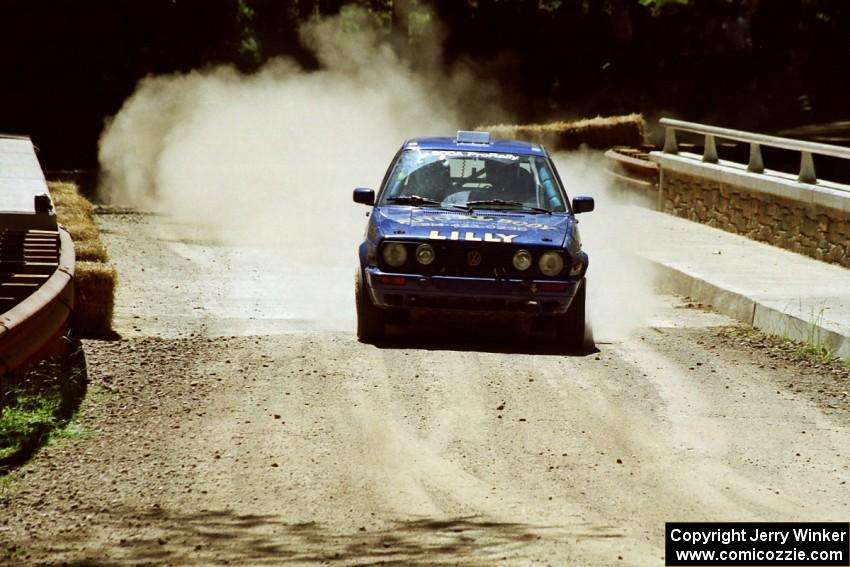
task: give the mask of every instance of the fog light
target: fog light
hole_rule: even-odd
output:
[[[523,249],[516,252],[513,257],[512,263],[515,268],[520,271],[525,271],[531,266],[532,262],[532,257],[529,251]]]
[[[423,265],[428,265],[432,263],[435,259],[435,251],[433,247],[429,244],[422,244],[417,247],[416,252],[416,258],[419,263]]]
[[[399,243],[389,243],[384,246],[382,254],[385,262],[392,267],[398,267],[403,265],[407,259],[407,252],[405,246]]]
[[[554,276],[558,274],[563,270],[564,264],[563,258],[559,253],[553,252],[546,252],[541,257],[539,261],[539,267],[542,273],[547,276]]]

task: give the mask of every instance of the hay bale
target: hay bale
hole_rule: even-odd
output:
[[[108,261],[108,255],[105,247],[99,239],[77,241],[74,245],[76,258],[77,262],[97,262],[104,263]]]
[[[50,182],[48,186],[56,209],[57,221],[67,229],[74,241],[99,240],[100,232],[95,222],[93,207],[90,202],[81,195],[76,185],[72,183],[62,182]]]
[[[57,211],[57,215],[61,214],[72,215],[83,215],[93,219],[93,205],[84,197],[80,194],[76,184],[68,182],[48,182],[49,191]]]
[[[617,146],[629,146],[638,147],[645,143],[645,121],[640,113],[620,116],[600,117],[569,122],[561,121],[543,124],[482,126],[476,129],[489,131],[494,138],[502,138],[528,140],[546,145],[552,151],[577,149],[583,145],[593,149],[607,149]]]
[[[100,231],[95,222],[93,205],[80,194],[76,183],[52,181],[48,185],[56,210],[57,221],[67,229],[74,242],[76,256],[75,279],[75,304],[70,320],[70,326],[82,337],[95,337],[109,335],[112,331],[112,320],[114,308],[114,293],[117,279],[114,267],[107,263],[107,251],[100,238]]]
[[[68,231],[75,243],[82,241],[100,241],[100,232],[97,226],[92,222],[76,219],[72,219],[65,222],[60,222]]]
[[[104,336],[111,333],[114,307],[114,293],[117,281],[117,274],[113,266],[107,263],[82,261],[76,263],[74,282],[75,288],[75,303],[74,310],[71,316],[71,327],[84,337]]]

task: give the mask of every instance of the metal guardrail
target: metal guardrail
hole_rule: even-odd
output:
[[[665,129],[665,141],[663,152],[675,154],[679,152],[675,131],[684,131],[704,135],[705,141],[702,161],[708,163],[719,163],[715,138],[720,138],[747,143],[751,146],[747,171],[755,173],[763,173],[765,169],[761,153],[761,146],[765,146],[800,152],[801,158],[798,179],[799,183],[816,184],[817,178],[812,155],[821,155],[850,160],[850,148],[814,142],[803,141],[724,128],[665,118],[661,118],[660,123]]]
[[[36,358],[52,354],[52,348],[56,340],[60,338],[74,303],[74,291],[73,282],[75,263],[75,254],[73,242],[67,231],[59,227],[59,263],[52,275],[33,293],[6,312],[0,314],[0,376]]]

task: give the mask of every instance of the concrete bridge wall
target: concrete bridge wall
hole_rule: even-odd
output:
[[[798,183],[796,176],[778,172],[750,173],[745,165],[730,162],[704,163],[699,155],[685,153],[673,154],[654,151],[650,158],[661,166],[658,193],[658,208],[665,212],[771,244],[821,260],[850,268],[850,187],[820,181],[816,184]]]

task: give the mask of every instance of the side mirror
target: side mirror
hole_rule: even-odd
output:
[[[353,198],[354,202],[366,205],[373,206],[375,201],[375,193],[373,189],[365,188],[355,188],[353,194]]]
[[[576,214],[593,211],[595,206],[594,198],[586,196],[576,196],[572,201],[572,205],[573,213]]]

